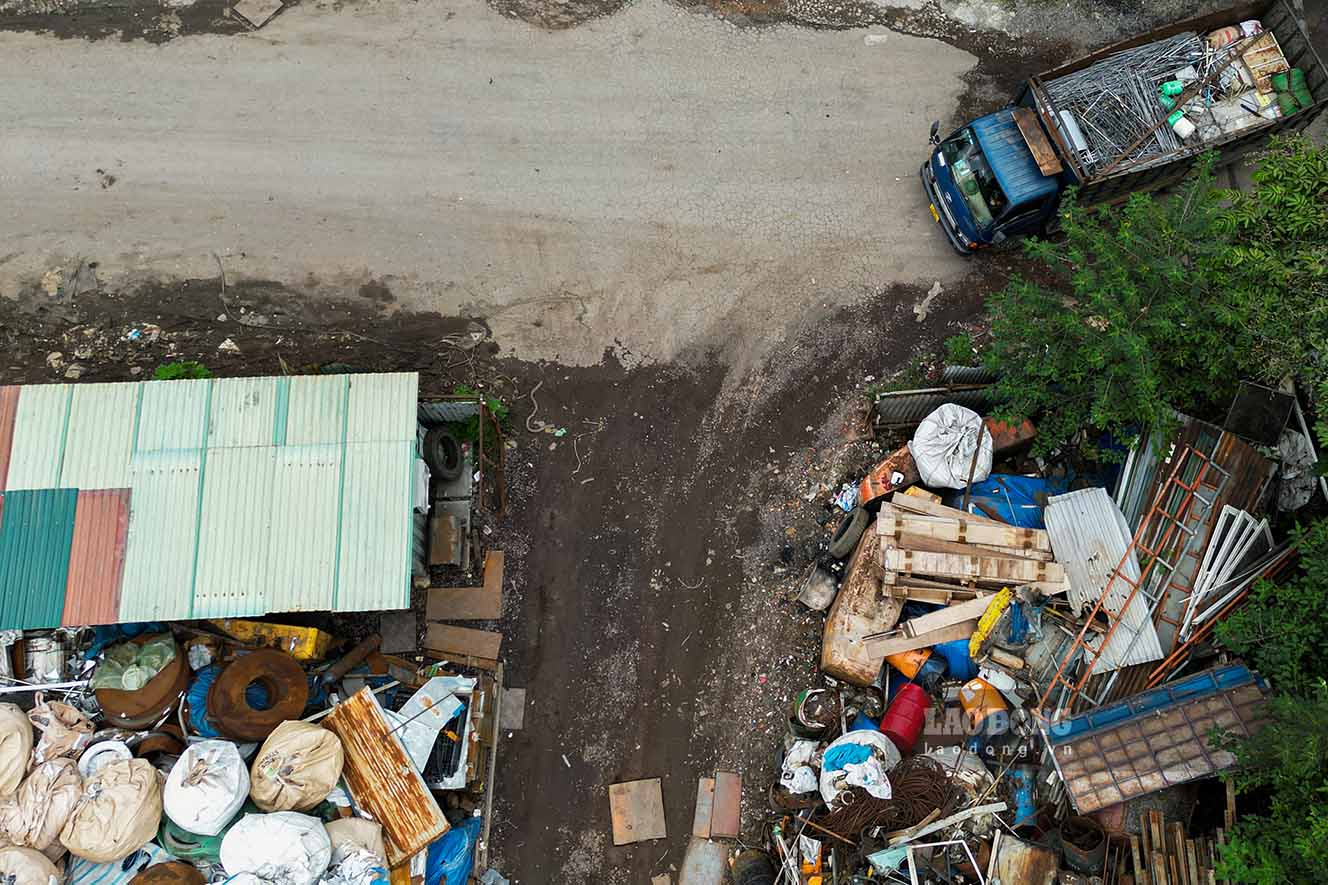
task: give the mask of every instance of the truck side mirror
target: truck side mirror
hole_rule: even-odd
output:
[[[939,120],[935,120],[931,124],[929,136],[929,143],[935,145],[940,143],[939,128],[940,123]]]

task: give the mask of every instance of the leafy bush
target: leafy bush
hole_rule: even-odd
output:
[[[1300,138],[1276,140],[1256,173],[1254,189],[1244,195],[1215,187],[1210,156],[1199,162],[1193,175],[1170,197],[1134,194],[1121,206],[1085,208],[1068,198],[1062,221],[1065,237],[1054,242],[1029,240],[1025,251],[1049,272],[1047,284],[1018,277],[989,300],[993,340],[984,358],[1002,377],[994,389],[1003,417],[1033,417],[1039,424],[1038,452],[1044,453],[1068,442],[1081,429],[1094,429],[1130,439],[1143,429],[1165,429],[1175,409],[1203,416],[1223,413],[1239,379],[1253,376],[1273,384],[1290,371],[1328,403],[1328,269],[1328,151]],[[1320,433],[1328,443],[1328,424],[1320,423]]]
[[[212,373],[206,366],[196,361],[186,360],[167,363],[158,366],[153,375],[153,380],[205,379],[212,377]]]

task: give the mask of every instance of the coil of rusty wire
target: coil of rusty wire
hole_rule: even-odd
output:
[[[845,837],[857,836],[867,829],[881,827],[890,831],[908,828],[915,825],[936,808],[945,817],[957,803],[958,796],[945,767],[927,756],[914,756],[904,760],[888,773],[892,796],[888,799],[878,799],[860,787],[850,787],[842,791],[836,799],[836,806],[821,823],[826,828]]]

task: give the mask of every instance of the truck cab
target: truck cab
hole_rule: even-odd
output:
[[[1055,213],[1061,192],[1068,182],[1051,146],[1032,113],[1026,109],[1008,107],[968,123],[942,140],[938,136],[938,124],[933,124],[931,141],[935,149],[919,171],[932,215],[944,231],[952,246],[964,256],[1014,237],[1042,232]]]

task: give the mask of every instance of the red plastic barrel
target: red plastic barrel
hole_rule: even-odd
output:
[[[879,730],[888,737],[902,754],[910,753],[922,732],[925,724],[926,713],[930,702],[926,692],[917,684],[909,683],[901,687],[882,719]]]

